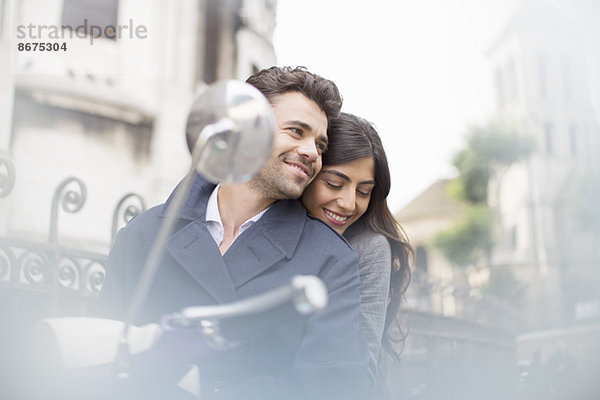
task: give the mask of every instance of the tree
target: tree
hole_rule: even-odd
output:
[[[474,205],[466,208],[461,218],[447,230],[441,232],[434,237],[433,242],[435,247],[439,248],[444,255],[452,264],[463,267],[475,264],[482,258],[488,259],[493,245],[492,234],[492,214],[489,208],[484,205]]]
[[[487,204],[489,181],[496,171],[528,157],[534,149],[534,142],[532,138],[521,133],[512,125],[506,122],[498,121],[493,121],[485,126],[473,126],[468,129],[466,147],[454,156],[453,164],[459,173],[456,183],[455,194],[461,200],[474,204]]]
[[[528,157],[534,149],[534,142],[532,138],[521,133],[511,124],[501,121],[493,121],[485,126],[471,126],[467,133],[466,147],[455,155],[453,163],[458,172],[458,176],[452,182],[450,186],[451,194],[463,202],[465,206],[463,215],[450,228],[437,234],[433,239],[433,243],[452,264],[463,267],[476,264],[483,259],[488,265],[493,243],[493,213],[488,204],[488,190],[491,178],[498,170]]]
[[[449,185],[450,195],[458,199],[463,205],[462,213],[452,226],[434,236],[432,243],[454,267],[457,267],[455,278],[463,279],[466,292],[471,294],[466,272],[471,268],[490,267],[492,250],[494,246],[494,213],[488,204],[488,192],[491,180],[500,170],[528,157],[534,149],[534,143],[532,138],[523,134],[507,122],[493,121],[484,126],[473,126],[468,129],[465,147],[454,156],[453,163],[459,174]],[[522,292],[511,270],[504,268],[496,270],[489,268],[489,279],[485,291],[487,300],[500,298],[500,303],[494,301],[494,304],[504,304],[504,300],[508,298],[512,302],[518,302],[519,297],[514,294]],[[475,318],[487,318],[487,313],[480,314],[475,312]]]

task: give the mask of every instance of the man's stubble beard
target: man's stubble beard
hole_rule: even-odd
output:
[[[249,186],[267,199],[275,201],[285,199],[298,199],[302,194],[304,190],[310,181],[305,181],[298,177],[291,178],[296,181],[291,183],[289,178],[285,178],[285,171],[280,168],[274,168],[269,164],[249,181]]]

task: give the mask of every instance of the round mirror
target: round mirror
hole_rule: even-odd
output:
[[[261,170],[271,155],[275,123],[272,107],[266,98],[254,87],[240,81],[228,80],[212,84],[194,101],[187,120],[186,131],[186,140],[192,156],[192,161],[197,171],[207,179],[215,183],[222,182],[239,182],[248,180]]]

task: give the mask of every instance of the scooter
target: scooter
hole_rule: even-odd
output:
[[[296,276],[286,285],[256,296],[228,304],[189,307],[164,316],[160,321],[140,327],[133,326],[132,322],[143,303],[158,267],[166,243],[172,233],[175,222],[185,200],[193,176],[196,171],[215,183],[248,180],[263,167],[271,153],[274,128],[274,118],[270,104],[258,90],[242,82],[225,80],[211,86],[193,102],[186,126],[186,138],[192,157],[190,172],[178,187],[158,233],[123,321],[94,318],[54,318],[43,320],[37,327],[34,340],[37,370],[36,395],[45,398],[119,398],[148,400],[152,398],[200,398],[199,371],[195,363],[199,358],[209,363],[212,355],[243,345],[244,341],[290,319],[304,318],[324,308],[327,303],[327,292],[323,283],[315,276]]]
[[[222,351],[231,350],[243,345],[245,341],[263,333],[272,327],[297,319],[305,318],[324,308],[327,303],[327,290],[318,277],[298,275],[294,277],[288,284],[249,298],[221,305],[188,307],[171,314],[164,315],[161,321],[142,326],[129,326],[126,337],[121,336],[126,323],[120,321],[96,318],[54,318],[43,320],[38,326],[35,333],[37,364],[37,376],[42,378],[38,383],[36,397],[70,399],[148,399],[152,398],[187,399],[200,399],[200,371],[196,363],[199,359],[209,364],[212,357]]]

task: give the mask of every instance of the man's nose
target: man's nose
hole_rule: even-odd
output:
[[[312,140],[306,139],[308,140],[303,140],[300,144],[298,148],[298,152],[304,157],[310,161],[316,161],[319,156],[319,153],[317,149],[316,143]]]

